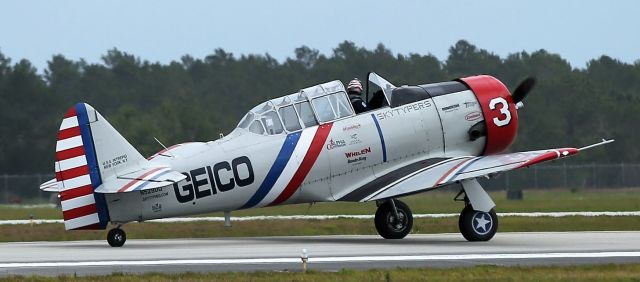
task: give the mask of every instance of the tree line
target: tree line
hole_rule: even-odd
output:
[[[328,55],[306,46],[295,49],[294,56],[280,62],[269,55],[250,54],[237,56],[220,48],[202,59],[187,55],[168,64],[150,62],[117,49],[109,50],[102,58],[102,64],[70,60],[61,55],[53,55],[45,70],[40,72],[26,59],[14,62],[0,52],[0,172],[9,174],[52,172],[57,131],[62,117],[68,108],[79,101],[87,102],[98,110],[145,156],[161,150],[154,137],[167,144],[198,140],[204,141],[217,139],[220,133],[227,133],[235,127],[239,120],[250,108],[267,99],[292,93],[309,86],[336,79],[347,82],[355,76],[365,80],[367,71],[375,71],[397,85],[412,85],[443,81],[471,75],[490,74],[502,80],[511,90],[527,76],[537,76],[538,84],[525,101],[525,107],[519,111],[520,120],[519,137],[511,150],[525,150],[555,147],[588,145],[602,138],[616,138],[616,143],[576,158],[573,162],[638,162],[640,154],[640,135],[636,131],[640,122],[640,60],[631,65],[605,56],[589,61],[586,68],[574,68],[559,55],[540,50],[531,53],[519,52],[502,57],[462,40],[451,46],[446,61],[440,61],[434,55],[396,54],[381,44],[371,51],[347,41],[340,44]]]

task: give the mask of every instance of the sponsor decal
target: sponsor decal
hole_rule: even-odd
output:
[[[441,108],[442,111],[446,112],[450,112],[458,110],[460,108],[460,104],[454,104],[452,105],[451,105]]]
[[[359,139],[358,134],[351,134],[350,136],[349,145],[354,145],[362,143],[363,142]]]
[[[169,192],[163,192],[163,188],[161,187],[159,188],[154,188],[145,190],[141,190],[140,192],[142,196],[142,201],[144,202],[149,200],[158,199],[168,196]]]
[[[156,203],[152,205],[151,208],[154,213],[157,212],[161,212],[162,210],[162,205],[160,203]]]
[[[371,153],[371,149],[372,148],[368,147],[357,151],[346,152],[345,155],[348,164],[354,164],[366,161],[367,157],[365,156],[370,153]]]
[[[211,166],[207,166],[191,170],[189,173],[184,172],[186,179],[180,182],[183,185],[179,186],[177,182],[173,184],[176,198],[180,203],[190,202],[192,200],[215,195],[219,192],[225,192],[230,191],[238,187],[243,187],[254,183],[254,173],[250,159],[245,156],[241,156],[232,160],[231,163],[224,161]]]
[[[348,125],[343,127],[342,129],[344,132],[353,130],[357,130],[357,129],[361,128],[361,124],[360,123],[356,123],[354,124]]]
[[[465,103],[464,101],[465,108],[467,108],[475,106],[479,103],[478,102],[472,101],[466,101]]]
[[[102,169],[106,170],[109,169],[114,168],[127,162],[127,156],[128,155],[124,154],[108,160],[102,162]]]
[[[330,139],[329,143],[326,146],[327,150],[331,150],[337,148],[343,147],[347,145],[346,141],[344,140],[336,140]]]
[[[406,105],[388,110],[383,112],[376,113],[377,118],[380,120],[397,117],[402,115],[407,114],[413,111],[419,111],[431,107],[432,105],[430,100],[424,100],[415,103]]]
[[[474,121],[480,119],[482,116],[481,112],[477,111],[475,111],[470,113],[466,115],[465,116],[465,120],[470,121]]]

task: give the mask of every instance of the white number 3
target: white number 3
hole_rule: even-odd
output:
[[[504,119],[499,119],[498,117],[494,117],[493,120],[494,124],[499,127],[505,126],[509,124],[511,120],[511,116],[510,112],[508,108],[508,103],[505,99],[501,97],[498,97],[491,100],[490,99],[489,107],[491,110],[495,110],[497,104],[501,104],[502,106],[499,110],[502,115],[504,115]]]

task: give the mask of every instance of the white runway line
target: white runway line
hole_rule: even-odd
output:
[[[590,253],[513,253],[491,254],[471,254],[449,255],[416,255],[394,256],[356,256],[334,257],[309,257],[308,262],[314,263],[357,262],[388,261],[432,261],[455,260],[475,260],[498,259],[533,259],[556,258],[600,258],[623,257],[640,257],[640,252],[594,252]],[[286,257],[282,258],[266,258],[244,259],[206,259],[172,260],[108,261],[90,261],[56,262],[18,263],[0,263],[0,268],[23,268],[46,267],[67,267],[90,266],[133,266],[156,265],[200,265],[223,264],[257,264],[280,263],[301,263],[301,259],[296,257]]]
[[[559,217],[582,216],[588,217],[605,216],[615,217],[622,216],[640,216],[640,211],[636,211],[614,212],[607,211],[603,212],[524,212],[498,213],[498,217]],[[287,216],[281,215],[273,216],[254,216],[232,217],[232,221],[248,221],[271,220],[320,220],[343,219],[373,219],[375,215],[291,215]],[[170,218],[151,220],[146,222],[161,223],[198,222],[224,222],[224,217],[181,217],[177,218]],[[50,220],[0,220],[0,225],[44,224],[59,223],[63,223],[62,219],[52,219]],[[443,218],[458,217],[459,213],[442,213],[438,214],[413,214],[414,218]]]

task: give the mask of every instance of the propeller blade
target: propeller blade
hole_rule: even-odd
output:
[[[534,77],[528,77],[518,85],[514,91],[512,95],[512,97],[515,103],[521,102],[535,85],[536,83],[536,78]]]

